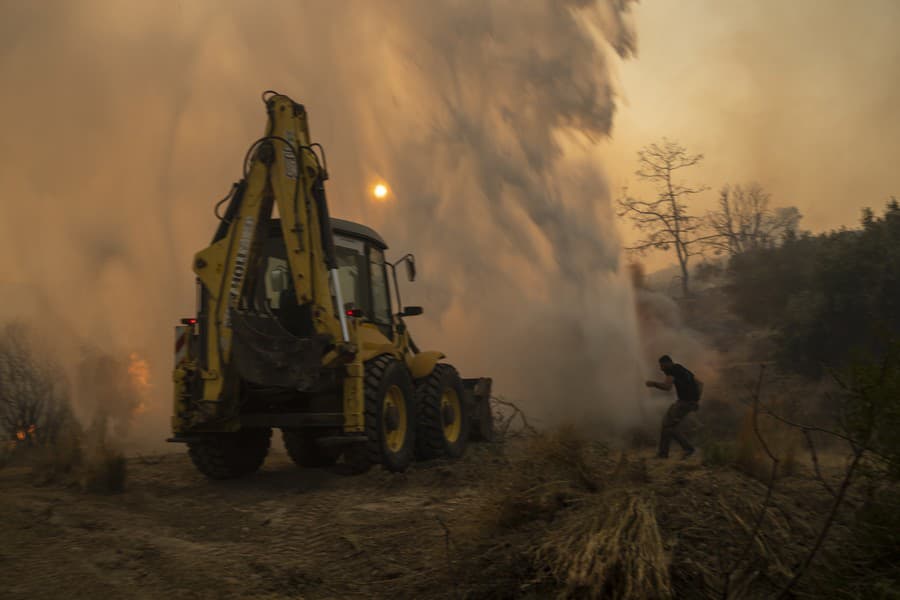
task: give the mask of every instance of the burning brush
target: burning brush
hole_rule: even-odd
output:
[[[123,357],[117,357],[107,354],[94,353],[83,359],[79,369],[76,388],[79,404],[82,408],[109,423],[115,435],[124,436],[133,424],[135,418],[147,412],[147,400],[152,386],[149,362],[134,351]]]

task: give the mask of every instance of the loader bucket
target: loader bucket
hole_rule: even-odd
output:
[[[491,397],[492,378],[463,378],[463,384],[469,404],[472,408],[470,412],[471,420],[469,431],[471,439],[477,441],[494,441],[493,418],[490,401]]]

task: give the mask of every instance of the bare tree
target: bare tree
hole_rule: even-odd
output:
[[[635,173],[642,180],[650,182],[657,188],[657,197],[652,200],[642,200],[625,194],[618,200],[619,216],[629,218],[645,236],[633,246],[625,249],[641,253],[652,249],[667,250],[674,247],[681,272],[681,283],[683,295],[689,295],[689,268],[690,258],[702,252],[701,242],[705,240],[700,234],[704,224],[702,220],[688,213],[686,202],[690,197],[708,189],[703,186],[689,186],[679,180],[680,171],[696,165],[703,159],[703,154],[691,154],[678,143],[664,138],[660,143],[653,143],[638,152],[639,169]]]
[[[769,246],[777,243],[796,230],[801,217],[797,207],[781,207],[773,210],[769,208],[771,196],[759,183],[752,183],[744,187],[740,185],[722,187],[720,193],[718,210],[708,213],[706,219],[708,225],[712,232],[704,242],[720,253],[725,252],[731,257],[756,248]]]
[[[27,328],[18,322],[5,325],[0,333],[0,437],[17,446],[33,446],[52,441],[58,434],[69,412],[66,384],[61,368],[50,360],[39,358],[30,342]]]

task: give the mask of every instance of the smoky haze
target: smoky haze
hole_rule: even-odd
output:
[[[625,62],[620,70],[624,96],[616,123],[614,142],[606,147],[603,158],[614,190],[625,184],[635,193],[647,193],[634,176],[637,149],[664,136],[680,141],[691,151],[705,154],[705,161],[686,178],[712,186],[711,192],[694,199],[692,206],[697,214],[714,208],[721,185],[758,181],[771,193],[774,205],[796,205],[804,216],[801,226],[814,231],[857,225],[863,207],[881,208],[891,195],[900,194],[900,173],[895,164],[900,150],[900,41],[900,4],[894,0],[870,0],[854,3],[837,0],[757,0],[753,2],[721,2],[717,0],[645,1],[634,10],[641,41],[640,60]],[[655,269],[673,261],[671,255],[649,257]],[[638,235],[623,229],[626,244],[634,241]]]
[[[442,349],[465,376],[494,376],[496,390],[549,422],[573,420],[626,426],[638,419],[645,357],[638,339],[633,295],[622,265],[605,176],[594,158],[593,143],[610,134],[616,103],[610,62],[629,57],[636,47],[627,1],[453,2],[195,2],[2,3],[0,70],[7,91],[0,98],[3,198],[0,202],[0,279],[9,299],[2,316],[39,317],[60,351],[75,359],[86,343],[123,355],[134,352],[148,360],[152,398],[142,418],[146,440],[162,439],[170,410],[171,325],[195,309],[191,255],[207,244],[216,224],[211,207],[239,176],[241,157],[266,124],[259,92],[271,88],[287,94],[308,107],[313,138],[326,146],[331,177],[328,190],[332,214],[370,224],[387,238],[393,257],[414,250],[420,266],[420,281],[402,286],[405,302],[427,308],[410,325],[420,347]],[[367,188],[382,178],[393,192],[384,203],[370,199]]]

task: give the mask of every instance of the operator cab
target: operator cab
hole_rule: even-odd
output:
[[[389,338],[393,337],[393,317],[388,280],[387,265],[384,254],[387,246],[382,237],[369,227],[340,219],[331,219],[339,281],[344,304],[341,308],[346,311],[360,310],[364,320],[373,323]],[[293,288],[279,219],[271,219],[267,238],[264,242],[263,257],[266,272],[261,279],[265,287],[257,297],[295,335],[304,335],[311,321],[306,309],[297,305],[296,296]]]

